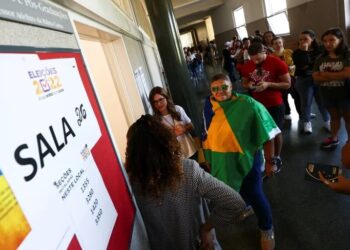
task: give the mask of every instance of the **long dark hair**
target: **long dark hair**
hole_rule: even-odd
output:
[[[272,44],[267,44],[266,37],[269,33],[270,34],[272,35],[272,39],[273,38],[276,36],[273,31],[266,31],[265,33],[264,31],[263,38],[263,43],[265,46],[269,46]]]
[[[157,93],[167,99],[167,108],[169,113],[173,118],[177,120],[181,120],[181,118],[180,114],[176,111],[175,106],[172,100],[166,91],[161,87],[157,86],[152,89],[149,94],[149,101],[153,110],[155,116],[159,119],[160,119],[161,115],[159,111],[156,108],[154,104],[154,97]]]
[[[322,34],[321,39],[323,42],[323,38],[328,35],[332,35],[336,37],[341,40],[338,46],[335,50],[335,54],[337,55],[341,55],[345,57],[348,56],[348,49],[349,51],[348,45],[345,38],[344,34],[341,29],[336,27],[337,28],[331,28]],[[324,56],[328,55],[328,51],[324,50],[325,51],[321,54]]]
[[[320,50],[320,46],[316,38],[316,34],[313,30],[310,29],[306,30],[305,30],[300,33],[302,34],[310,36],[310,37],[313,41],[311,42],[311,46],[313,50],[319,52]]]
[[[175,136],[166,126],[153,116],[149,115],[142,115],[129,129],[127,135],[126,161],[125,165],[131,184],[135,184],[139,186],[139,192],[144,195],[156,198],[160,198],[164,190],[169,189],[176,189],[183,176],[182,162],[180,145]]]

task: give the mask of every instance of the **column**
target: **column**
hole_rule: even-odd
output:
[[[183,107],[191,119],[195,127],[196,136],[199,136],[201,129],[201,108],[195,92],[195,87],[190,79],[180,40],[180,37],[175,17],[173,11],[171,0],[145,0],[149,15],[156,39],[156,41],[164,68],[168,84],[174,103]]]

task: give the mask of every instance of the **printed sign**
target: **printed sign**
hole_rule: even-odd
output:
[[[27,235],[20,245],[18,249],[66,249],[75,234],[80,244],[84,249],[106,249],[117,218],[117,212],[94,160],[91,150],[100,138],[101,134],[100,128],[78,72],[76,61],[72,58],[40,60],[37,55],[29,54],[0,54],[0,112],[2,119],[0,126],[0,137],[4,138],[0,143],[0,149],[2,153],[0,164],[2,171],[14,194],[28,223]]]

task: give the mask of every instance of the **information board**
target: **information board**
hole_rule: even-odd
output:
[[[81,56],[80,52],[47,52],[19,53],[0,53],[0,112],[1,116],[0,131],[0,153],[0,234],[5,236],[0,238],[0,249],[129,249],[135,213],[135,208],[109,135],[100,109]],[[13,224],[21,225],[15,231]]]

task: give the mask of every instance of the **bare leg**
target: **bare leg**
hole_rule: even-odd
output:
[[[331,136],[333,140],[337,140],[338,138],[338,134],[341,124],[341,112],[337,109],[332,108],[327,110],[330,114],[331,118]]]

